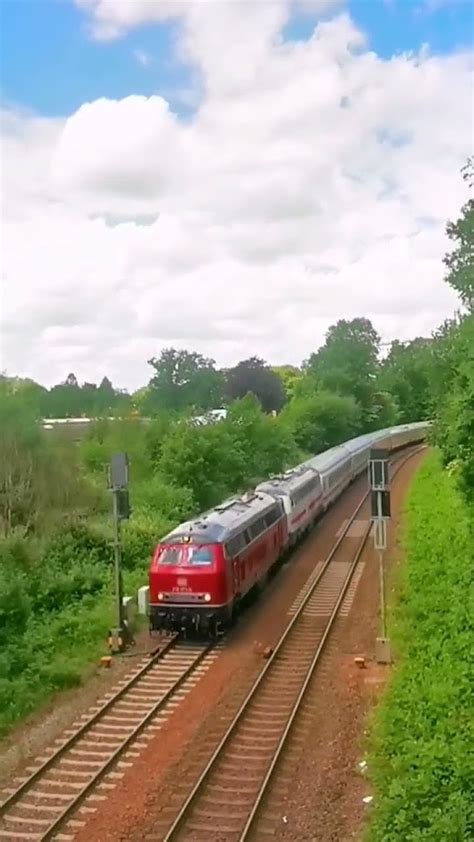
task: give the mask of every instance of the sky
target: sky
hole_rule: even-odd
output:
[[[298,364],[323,342],[326,330],[340,318],[369,317],[385,342],[428,334],[459,306],[454,292],[443,282],[447,219],[456,217],[467,196],[459,171],[473,150],[473,12],[465,0],[147,0],[0,0],[1,193],[0,370],[52,385],[73,371],[81,381],[98,381],[106,373],[118,387],[136,389],[151,377],[147,360],[169,345],[196,350],[226,366],[255,353],[274,364]]]

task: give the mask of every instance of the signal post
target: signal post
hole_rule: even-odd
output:
[[[392,663],[390,642],[387,636],[386,617],[386,606],[384,553],[387,547],[387,522],[390,518],[391,512],[389,467],[389,450],[374,448],[370,450],[369,465],[369,484],[371,495],[371,518],[373,522],[374,547],[378,552],[380,601],[381,627],[381,636],[376,639],[376,660],[380,663]]]
[[[123,594],[121,522],[130,518],[130,509],[128,487],[129,476],[128,471],[128,457],[126,453],[114,453],[109,468],[109,489],[112,493],[113,503],[114,551],[115,588],[116,610],[116,627],[109,631],[109,647],[112,652],[121,652],[131,640],[131,633],[124,616]]]

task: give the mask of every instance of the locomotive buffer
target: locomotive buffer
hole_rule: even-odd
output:
[[[389,466],[389,451],[384,449],[372,448],[370,452],[369,463],[369,484],[371,492],[371,516],[374,526],[373,532],[374,540],[374,547],[378,552],[380,592],[380,606],[382,634],[376,641],[376,660],[380,663],[391,663],[391,653],[390,642],[387,636],[386,618],[384,552],[387,546],[387,522],[391,516]]]

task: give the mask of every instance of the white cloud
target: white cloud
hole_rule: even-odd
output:
[[[290,8],[300,12],[312,14],[322,14],[344,4],[345,0],[223,0],[169,0],[74,0],[76,5],[90,14],[92,36],[100,40],[111,40],[119,37],[131,29],[150,23],[159,23],[175,19],[197,18],[210,20],[221,14],[223,7],[227,7],[225,14],[230,10],[242,20],[257,18],[262,14],[274,13],[287,15]]]
[[[442,281],[445,219],[456,214],[466,194],[458,172],[470,151],[472,60],[467,54],[400,56],[385,61],[366,48],[364,37],[345,13],[321,22],[309,42],[284,43],[279,34],[288,16],[289,3],[152,3],[80,0],[90,10],[94,24],[116,36],[154,16],[157,21],[178,12],[184,16],[179,50],[202,74],[203,98],[192,118],[181,122],[161,96],[89,101],[64,121],[50,121],[27,114],[8,113],[3,144],[5,210],[3,214],[3,358],[0,367],[52,383],[72,370],[88,381],[108,373],[118,385],[138,386],[149,377],[146,360],[168,344],[195,348],[226,365],[255,352],[275,362],[300,362],[323,340],[325,329],[339,318],[368,315],[385,338],[406,338],[430,331],[456,307],[456,298]]]

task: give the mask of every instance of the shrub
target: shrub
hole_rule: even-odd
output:
[[[354,398],[320,391],[314,394],[297,398],[282,412],[282,421],[291,432],[298,447],[309,454],[317,454],[352,437],[357,434],[361,420],[361,410]]]

